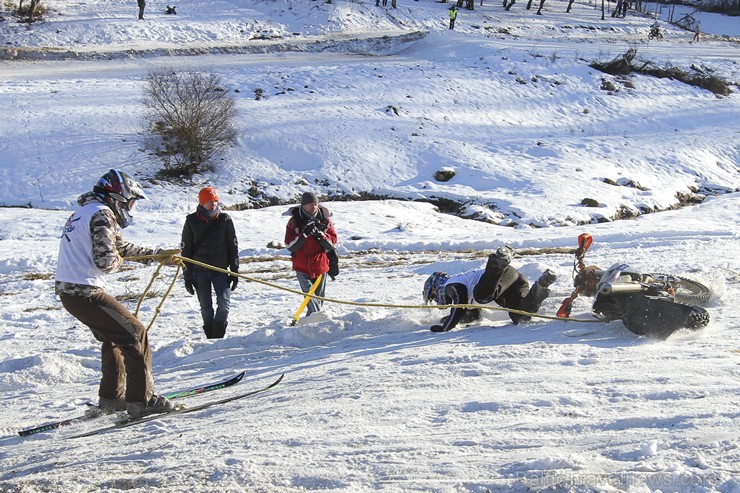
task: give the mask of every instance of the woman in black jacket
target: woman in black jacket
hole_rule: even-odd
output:
[[[238,243],[233,222],[227,213],[222,212],[216,190],[210,186],[199,191],[199,204],[195,213],[187,215],[182,234],[182,256],[206,264],[223,269],[228,269],[233,273],[239,273]],[[200,305],[204,332],[208,339],[224,337],[227,325],[230,306],[230,292],[235,290],[239,277],[189,263],[184,273],[185,287],[189,294],[197,294]],[[213,291],[216,296],[217,307],[214,313],[212,299]]]

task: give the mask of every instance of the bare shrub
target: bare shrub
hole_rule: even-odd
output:
[[[645,62],[638,66],[633,62],[637,53],[637,48],[630,48],[626,53],[617,57],[613,61],[605,63],[595,62],[589,66],[612,75],[625,75],[634,72],[661,78],[669,78],[710,91],[718,96],[726,96],[732,93],[730,83],[702,69],[692,65],[693,74],[677,67],[669,66],[662,68],[649,61]]]
[[[147,108],[146,120],[147,130],[152,137],[147,144],[164,161],[164,169],[159,173],[164,177],[183,177],[211,169],[210,160],[218,153],[234,143],[238,135],[235,123],[237,114],[235,101],[224,88],[220,77],[216,74],[193,71],[177,72],[170,70],[154,71],[148,75],[143,105]]]

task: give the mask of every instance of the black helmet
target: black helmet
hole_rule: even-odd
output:
[[[125,173],[114,169],[111,169],[101,177],[93,188],[93,192],[102,197],[105,202],[112,210],[120,227],[125,229],[131,222],[131,218],[130,212],[136,200],[147,199],[146,195],[139,184],[132,177]]]

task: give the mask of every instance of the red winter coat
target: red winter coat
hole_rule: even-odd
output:
[[[334,247],[337,242],[337,235],[331,217],[331,211],[320,205],[316,216],[312,218],[299,206],[290,209],[291,218],[286,226],[285,243],[292,255],[292,262],[293,270],[304,273],[315,279],[318,275],[327,273],[329,269],[329,259],[326,252]],[[325,233],[325,237],[320,240],[311,235],[304,236],[303,231],[305,227],[312,219]]]

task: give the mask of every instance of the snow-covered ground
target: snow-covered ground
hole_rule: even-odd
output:
[[[177,3],[178,16],[164,16],[164,2],[149,2],[144,22],[135,20],[136,2],[50,1],[47,22],[25,26],[6,18],[0,25],[4,54],[20,59],[0,61],[0,206],[0,248],[0,432],[0,491],[364,492],[613,491],[739,492],[740,488],[740,366],[738,298],[740,294],[740,100],[735,92],[726,98],[674,81],[643,76],[612,78],[587,66],[592,60],[608,61],[636,45],[640,59],[713,72],[736,85],[740,80],[737,19],[701,17],[705,40],[691,44],[692,33],[666,26],[666,40],[647,43],[648,16],[601,19],[600,4],[575,3],[572,15],[564,13],[566,3],[549,0],[541,17],[519,2],[508,13],[496,2],[460,12],[455,32],[446,29],[446,3],[401,0],[397,9],[376,7],[374,2],[188,1]],[[22,439],[17,430],[83,413],[85,401],[95,400],[99,375],[98,342],[57,303],[52,288],[60,230],[76,200],[111,166],[133,173],[145,184],[150,200],[137,204],[134,224],[123,232],[126,239],[150,246],[175,246],[198,191],[205,183],[218,187],[226,206],[248,202],[251,185],[287,203],[309,189],[326,197],[367,192],[403,199],[443,198],[466,203],[469,212],[489,216],[491,224],[439,213],[429,203],[405,201],[325,202],[333,212],[341,241],[342,272],[327,288],[326,316],[289,326],[301,300],[286,251],[267,247],[283,238],[286,205],[233,212],[245,277],[235,292],[226,340],[204,340],[197,303],[178,282],[151,330],[157,390],[164,392],[247,372],[245,381],[215,397],[259,387],[285,372],[281,386],[258,397],[89,438],[67,439],[113,418]],[[507,243],[519,252],[513,263],[532,281],[548,266],[560,275],[540,313],[551,317],[572,289],[572,254],[564,253],[584,231],[595,237],[587,262],[605,267],[623,260],[642,270],[688,274],[713,288],[708,328],[658,341],[637,337],[618,322],[593,324],[588,297],[577,299],[573,314],[584,322],[540,318],[525,326],[511,326],[504,311],[489,310],[480,323],[438,335],[428,330],[445,312],[399,305],[420,305],[423,281],[433,271],[459,272],[484,265],[486,254]],[[141,97],[147,72],[164,67],[214,70],[234,92],[243,125],[238,144],[219,160],[213,173],[196,176],[191,187],[151,181],[160,164],[142,148]],[[129,298],[132,310],[155,269],[135,265],[111,278],[111,293]],[[700,205],[601,223],[621,210],[668,209],[693,189],[710,196]],[[172,279],[174,270],[165,268],[140,316],[148,324]],[[451,182],[437,183],[432,175],[443,167],[457,172]],[[200,56],[161,56],[164,50],[209,52]],[[579,205],[584,197],[600,201],[598,209]],[[601,90],[604,80],[617,85],[617,92]],[[256,101],[257,87],[268,97]]]

